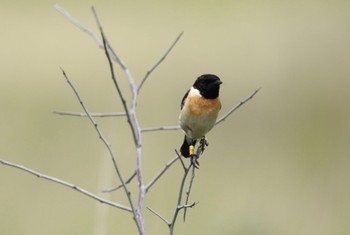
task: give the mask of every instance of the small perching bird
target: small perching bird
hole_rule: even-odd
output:
[[[221,82],[220,78],[212,74],[205,74],[197,78],[197,79],[191,88],[185,95],[182,100],[181,107],[181,112],[179,118],[180,127],[182,128],[185,133],[184,141],[180,149],[181,155],[187,158],[194,155],[194,147],[198,139],[204,139],[206,134],[214,127],[219,112],[221,108],[221,103],[219,97],[219,93]]]

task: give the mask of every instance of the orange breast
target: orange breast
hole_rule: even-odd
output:
[[[220,109],[221,109],[221,105],[220,100],[219,98],[213,99],[206,99],[197,94],[192,94],[187,97],[188,106],[189,108],[189,112],[193,115],[199,116],[203,115],[210,116],[217,116]]]

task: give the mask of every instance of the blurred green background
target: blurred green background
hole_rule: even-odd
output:
[[[204,73],[216,73],[224,82],[221,92],[224,113],[258,87],[263,87],[257,96],[212,131],[207,137],[210,144],[200,162],[191,196],[198,205],[189,211],[186,223],[179,218],[175,234],[296,235],[341,235],[350,234],[350,121],[350,1],[120,1],[63,1],[57,2],[89,28],[98,31],[89,7],[95,6],[111,44],[130,68],[136,80],[140,81],[147,70],[159,57],[181,31],[185,33],[166,61],[155,71],[141,90],[138,106],[140,125],[147,127],[177,124],[181,98],[196,77]],[[41,172],[69,181],[98,194],[119,202],[126,202],[122,191],[106,195],[99,192],[118,183],[106,150],[87,119],[53,115],[52,110],[82,111],[73,93],[63,78],[59,66],[63,67],[77,87],[91,112],[123,111],[111,81],[105,56],[92,39],[75,27],[53,8],[53,1],[1,1],[0,9],[0,77],[0,158],[27,166]],[[12,168],[0,165],[0,225],[2,234],[85,234],[137,234],[130,214],[98,203],[70,189],[37,178]],[[146,183],[174,154],[174,149],[180,146],[184,134],[179,131],[143,133],[144,158],[143,162]],[[132,173],[135,160],[132,139],[125,118],[105,118],[96,120],[113,146],[126,176]],[[145,204],[170,219],[175,206],[182,170],[178,161],[149,192]],[[167,226],[146,209],[146,226],[149,234],[167,234]],[[120,78],[123,89],[128,90],[128,85],[119,67],[116,71]]]

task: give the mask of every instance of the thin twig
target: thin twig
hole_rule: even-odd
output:
[[[126,115],[125,112],[113,112],[109,113],[91,113],[89,114],[93,117],[115,117],[124,116]],[[73,112],[63,111],[53,111],[54,114],[66,116],[86,117],[88,117],[86,113]]]
[[[124,190],[129,202],[131,208],[134,215],[135,217],[135,211],[133,203],[131,198],[130,193],[126,185],[120,170],[113,150],[111,145],[104,136],[99,128],[98,124],[96,123],[94,119],[90,114],[79,93],[77,89],[74,85],[70,80],[63,69],[61,68],[63,75],[67,82],[74,92],[80,104],[89,118],[100,138],[107,148],[108,150],[113,163],[113,165],[116,171],[120,181],[122,182]]]
[[[47,175],[43,174],[31,169],[24,166],[0,159],[0,163],[7,166],[13,167],[18,169],[29,173],[43,179],[54,182],[55,183],[63,185],[79,192],[102,203],[121,209],[132,213],[132,209],[128,207],[122,205],[108,200],[98,196],[80,187],[66,181]]]
[[[259,89],[256,89],[253,93],[243,100],[237,105],[231,109],[223,116],[216,121],[216,125],[217,125],[222,122],[235,111],[244,104],[255,96],[261,88],[257,88]]]
[[[183,34],[184,32],[182,31],[176,38],[170,46],[165,52],[159,60],[147,71],[144,77],[141,81],[137,89],[138,94],[144,83],[149,76],[166,58],[171,51],[179,40]]]
[[[190,171],[191,167],[195,167],[194,166],[191,162],[188,167],[185,167],[185,169],[183,177],[181,181],[178,197],[177,205],[175,210],[173,216],[171,223],[169,227],[170,235],[173,235],[174,231],[175,224],[178,216],[179,211],[185,207],[181,205],[181,204],[183,193],[184,188],[186,179],[189,171]]]
[[[163,221],[170,227],[171,225],[169,221],[168,221],[162,216],[157,212],[151,208],[149,207],[146,208],[149,210]]]
[[[175,151],[177,155],[177,157],[180,161],[183,167],[184,171],[186,171],[186,167],[182,159],[182,158],[177,149],[175,149]]]
[[[143,207],[146,194],[145,185],[144,185],[142,169],[142,148],[141,131],[136,114],[137,94],[137,88],[134,81],[130,71],[127,66],[117,55],[112,48],[108,41],[106,37],[99,19],[94,7],[92,7],[92,11],[94,15],[95,19],[100,31],[102,38],[105,52],[109,65],[111,76],[118,93],[122,102],[127,118],[133,136],[136,149],[136,169],[139,193],[138,197],[137,210],[134,210],[134,219],[140,234],[146,234],[145,224],[144,220],[143,211]],[[111,59],[111,55],[113,55],[120,66],[124,71],[128,80],[131,90],[132,96],[130,109],[128,109],[127,105],[115,75],[114,71],[114,67]]]
[[[138,137],[135,130],[134,123],[132,122],[132,118],[130,112],[130,111],[127,106],[126,99],[125,99],[122,91],[117,80],[114,70],[113,62],[112,62],[109,51],[113,51],[107,41],[104,32],[103,34],[103,29],[101,25],[100,28],[100,29],[102,37],[105,50],[105,53],[109,64],[111,76],[114,84],[116,88],[122,103],[124,110],[126,114],[127,119],[133,135],[134,141],[136,144],[138,141]]]
[[[193,184],[195,176],[195,170],[197,169],[196,164],[199,165],[198,161],[197,161],[202,154],[203,154],[205,147],[207,144],[207,143],[204,137],[200,141],[200,142],[196,149],[196,153],[195,156],[192,156],[191,162],[193,166],[192,168],[192,172],[191,177],[189,184],[188,189],[186,192],[185,203],[185,205],[188,205],[189,199]],[[186,220],[187,208],[189,207],[185,207],[184,209],[184,213],[183,217],[184,221]]]
[[[187,189],[186,194],[185,205],[189,204],[188,203],[191,191],[195,176],[195,173],[196,167],[192,167],[192,171],[191,178],[189,183],[188,190]],[[185,222],[186,218],[187,208],[188,207],[184,208],[184,212],[183,219]]]
[[[130,122],[130,118],[124,97],[122,95],[115,77],[114,73],[113,66],[110,59],[110,53],[113,60],[117,61],[121,66],[125,66],[110,47],[108,43],[106,43],[106,38],[104,37],[103,30],[96,13],[93,7],[92,8],[96,21],[100,29],[101,34],[104,41],[103,43],[99,40],[95,33],[89,30],[74,18],[70,16],[70,14],[58,5],[54,7],[59,10],[63,14],[65,15],[67,19],[94,38],[99,47],[105,50],[110,66],[113,81],[114,81],[123,104],[125,111],[125,113],[128,119],[130,126],[133,124]],[[123,185],[125,191],[131,207],[133,212],[136,223],[139,230],[140,234],[145,234],[145,231],[139,223],[140,217],[134,207],[131,198],[130,193],[128,190],[119,170],[117,167],[113,152],[111,151],[109,143],[103,137],[104,142],[107,146],[109,150],[112,157],[113,163],[117,170],[118,176]],[[97,125],[92,119],[91,115],[88,115],[90,119],[94,123],[95,127],[99,133],[101,140],[101,132],[97,129]],[[136,139],[134,130],[132,130],[133,135],[135,140]],[[128,72],[127,75],[131,75]]]
[[[167,163],[166,164],[162,170],[147,184],[145,188],[146,188],[146,192],[148,192],[148,191],[159,179],[167,170],[172,164],[178,160],[178,156],[176,156]]]
[[[102,190],[103,193],[109,193],[117,190],[123,187],[123,184],[121,184],[116,186],[115,186],[109,189]],[[125,184],[129,184],[136,175],[136,170],[129,178],[129,179],[125,181]]]
[[[58,4],[56,4],[58,3],[54,4],[54,8],[67,18],[69,21],[75,25],[84,32],[86,33],[93,38],[99,47],[100,48],[102,49],[103,48],[103,44],[101,40],[99,38],[96,33],[95,33],[91,30],[86,27],[76,19],[72,16],[71,16],[69,12],[67,11],[62,7]]]
[[[121,176],[111,146],[104,137],[100,131],[91,113],[89,113],[74,87],[66,76],[62,69],[64,75],[76,94],[82,107],[93,124],[101,139],[107,147],[110,153],[113,162],[130,204],[130,211],[133,212],[134,218],[140,234],[146,234],[142,210],[146,193],[149,188],[163,175],[173,162],[179,158],[184,169],[184,175],[181,181],[178,201],[171,224],[152,209],[151,211],[166,222],[169,226],[170,234],[173,234],[175,224],[179,211],[186,208],[193,207],[196,203],[187,204],[189,195],[191,190],[194,177],[194,168],[188,190],[186,191],[187,196],[185,205],[181,205],[181,202],[186,179],[191,168],[195,166],[192,161],[187,168],[177,151],[177,158],[172,159],[162,170],[151,180],[147,186],[144,185],[142,171],[142,147],[141,132],[146,132],[164,130],[176,130],[180,128],[177,126],[151,128],[145,128],[141,129],[137,119],[136,110],[138,94],[143,85],[150,75],[168,55],[181,37],[183,33],[181,32],[159,60],[148,70],[138,86],[136,85],[132,75],[128,67],[117,55],[109,43],[104,33],[101,25],[94,8],[92,8],[94,16],[102,37],[102,42],[97,35],[74,18],[70,14],[57,4],[54,7],[59,11],[70,21],[94,39],[100,48],[104,50],[109,63],[110,70],[112,79],[116,87],[124,108],[125,113],[132,132],[136,149],[136,173],[139,189],[139,198],[137,208],[135,208],[131,199],[130,194],[126,186],[126,183]],[[124,72],[128,80],[132,95],[130,109],[128,107],[118,83],[114,70],[112,60],[117,62]],[[216,125],[223,121],[235,111],[254,96],[259,90],[258,88],[254,93],[234,107],[217,121]],[[80,116],[76,113],[70,116]],[[101,114],[101,116],[109,116],[107,115]],[[61,113],[61,115],[71,115],[65,114]]]
[[[178,125],[174,126],[169,126],[155,127],[143,128],[142,127],[141,132],[150,132],[155,131],[170,130],[176,130],[180,129],[180,126]]]
[[[60,12],[63,15],[72,23],[84,32],[86,33],[94,39],[99,48],[104,50],[104,46],[103,43],[96,33],[86,27],[80,22],[72,16],[71,17],[70,13],[58,4],[56,3],[54,6],[54,8]],[[111,54],[112,60],[113,60],[118,62],[119,59],[114,52]]]

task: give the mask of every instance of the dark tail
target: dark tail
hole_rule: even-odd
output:
[[[186,158],[190,157],[189,148],[190,145],[187,140],[186,136],[185,135],[184,141],[180,149],[180,152],[182,156]],[[196,140],[193,140],[189,142],[193,142],[190,144],[194,145],[196,144]]]

